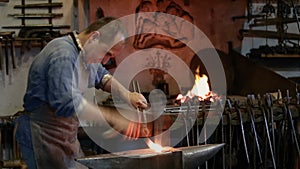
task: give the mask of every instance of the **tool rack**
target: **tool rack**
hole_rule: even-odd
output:
[[[21,0],[21,5],[15,5],[13,9],[20,9],[21,13],[8,14],[8,15],[21,20],[21,25],[6,25],[1,27],[4,29],[20,29],[19,35],[14,38],[16,48],[17,47],[21,47],[21,54],[24,54],[25,47],[29,48],[31,46],[39,46],[43,48],[46,42],[60,35],[59,31],[55,31],[58,29],[69,29],[71,25],[57,25],[53,24],[53,19],[55,19],[63,16],[63,13],[54,13],[52,8],[61,8],[64,4],[61,2],[52,2],[52,0],[49,0],[45,3],[26,3],[26,0]],[[38,20],[36,19],[48,20],[48,23],[44,24],[29,24],[25,22],[28,20]],[[40,12],[38,13],[34,12],[30,12],[29,8],[30,9],[39,9],[43,10],[44,8],[48,12]],[[39,35],[32,37],[33,32]]]

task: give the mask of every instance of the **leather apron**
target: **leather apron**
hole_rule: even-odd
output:
[[[73,117],[63,117],[55,115],[55,111],[51,109],[48,105],[45,105],[31,112],[30,113],[30,122],[32,137],[33,149],[35,154],[37,169],[88,169],[84,166],[75,161],[76,158],[84,156],[80,146],[80,144],[77,138],[77,134],[79,125],[79,122],[75,114]]]

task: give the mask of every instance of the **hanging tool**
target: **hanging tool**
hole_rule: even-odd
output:
[[[204,103],[205,102],[201,102],[203,114],[203,129],[202,129],[204,132],[204,143],[206,146],[207,142],[207,136],[206,123],[205,122],[207,117],[206,116],[207,113],[205,112],[207,112],[206,107]],[[208,169],[208,163],[206,160],[205,165],[205,169]]]
[[[299,144],[298,141],[295,128],[294,125],[294,123],[291,111],[289,106],[290,102],[289,90],[287,90],[286,98],[286,102],[285,105],[289,118],[292,130],[292,134],[295,142],[296,149],[298,153],[298,156],[300,156]]]
[[[183,115],[184,122],[185,126],[186,136],[187,146],[190,147],[189,131],[189,128],[187,120],[189,115],[190,109],[190,102],[185,103],[187,104],[187,110]]]
[[[229,110],[228,116],[229,122],[229,169],[231,169],[232,165],[232,118],[231,113],[233,113],[233,110],[232,105],[230,99],[225,100],[227,101],[227,103]]]
[[[8,67],[9,63],[9,57],[8,48],[9,50],[8,41],[9,41],[7,35],[4,36],[4,40],[5,46],[4,45],[5,60],[6,74],[7,75],[9,75],[9,65]]]
[[[267,108],[267,113],[270,115],[271,119],[271,126],[272,136],[272,140],[273,150],[274,156],[276,156],[276,152],[275,145],[276,147],[275,136],[275,125],[274,116],[274,112],[272,106],[273,108],[273,99],[271,94],[267,93],[265,99],[267,100],[265,100]]]
[[[298,92],[298,85],[296,83],[296,104],[299,105],[300,103],[300,92]]]
[[[255,121],[254,120],[255,118],[253,109],[254,105],[254,95],[248,95],[247,100],[249,110],[250,114],[251,123],[255,139],[255,141],[259,157],[260,163],[261,164],[263,163],[261,153],[260,145],[258,140],[258,136],[255,125]]]
[[[3,36],[0,36],[0,54],[1,58],[0,56],[1,61],[0,59],[1,65],[0,64],[1,71],[1,73],[3,86],[4,88],[6,84],[5,83],[6,76],[5,71],[5,58],[6,57],[2,56],[2,42],[4,41]]]
[[[235,108],[238,114],[240,121],[241,128],[243,140],[245,151],[246,155],[247,163],[250,164],[249,155],[247,147],[246,139],[245,134],[243,122],[243,119],[242,114],[240,110],[240,103],[237,101],[235,101]]]
[[[273,151],[273,148],[270,136],[268,122],[265,110],[263,106],[263,103],[261,99],[260,95],[257,96],[259,106],[262,112],[264,120],[265,127],[267,135],[267,141],[268,141],[271,154],[272,161],[274,169],[276,169],[276,165],[275,158]],[[265,153],[267,153],[266,151]]]
[[[216,109],[217,113],[221,115],[221,139],[223,143],[225,143],[224,124],[225,126],[224,122],[224,118],[225,116],[223,115],[224,111],[224,107],[223,107],[220,99],[218,99],[217,102],[217,107]],[[222,168],[224,169],[226,168],[225,147],[222,150]]]

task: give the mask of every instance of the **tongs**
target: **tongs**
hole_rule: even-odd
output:
[[[141,123],[142,125],[142,129],[143,135],[144,133],[147,137],[149,135],[149,131],[147,127],[147,118],[146,113],[144,109],[140,109],[139,107],[135,108],[137,109],[138,119],[138,123]],[[138,81],[133,80],[132,87],[133,85],[133,91],[141,94],[140,86]]]

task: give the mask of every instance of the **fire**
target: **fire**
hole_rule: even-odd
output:
[[[211,93],[208,81],[208,77],[207,76],[203,74],[201,77],[199,74],[199,65],[196,71],[195,77],[195,81],[192,89],[188,91],[186,95],[184,96],[181,94],[178,95],[176,100],[181,100],[181,102],[183,102],[185,101],[189,98],[193,98],[193,97],[197,96],[200,101],[202,101],[211,96],[212,92]]]
[[[147,139],[146,143],[150,149],[154,150],[155,152],[159,152],[158,153],[163,151],[163,147],[160,145],[153,142],[152,140],[148,139]]]

